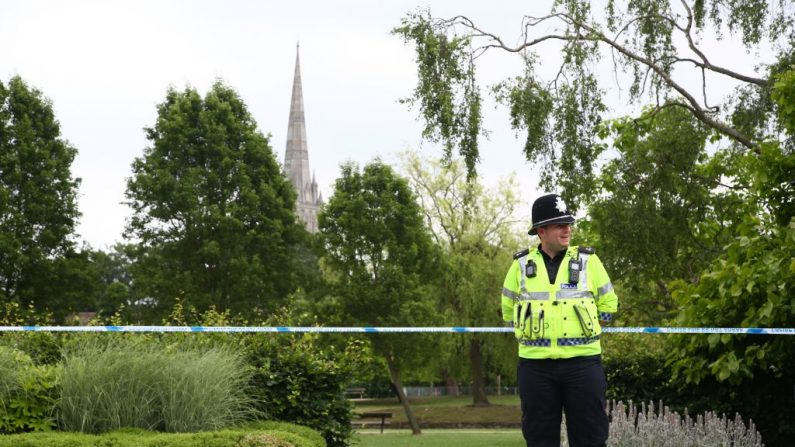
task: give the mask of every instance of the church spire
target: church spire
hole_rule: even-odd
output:
[[[299,48],[297,43],[294,76],[290,112],[289,117],[287,141],[285,155],[285,169],[299,194],[305,181],[309,179],[308,150],[304,110],[300,69]]]
[[[284,168],[287,176],[293,184],[297,194],[296,212],[309,232],[317,232],[317,211],[321,203],[317,190],[317,183],[310,176],[306,130],[300,68],[299,45],[296,44],[296,58],[286,146]]]

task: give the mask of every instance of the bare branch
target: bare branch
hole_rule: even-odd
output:
[[[687,23],[686,27],[682,30],[686,37],[690,48],[695,53],[700,57],[705,64],[709,64],[707,57],[696,47],[694,42],[692,38],[691,32],[693,21],[693,16],[692,11],[688,4],[683,0],[680,1],[687,12]]]
[[[769,82],[764,79],[743,75],[725,68],[711,64],[704,53],[696,46],[692,38],[691,32],[693,21],[693,17],[691,9],[685,0],[680,0],[687,12],[688,23],[684,30],[682,30],[686,37],[690,48],[695,53],[702,59],[703,63],[697,63],[695,64],[703,69],[708,69],[742,81],[762,86],[766,86]]]
[[[641,94],[645,93],[646,85],[651,68],[647,66],[646,71],[644,75],[644,79],[641,85],[642,87],[640,94],[643,95]]]
[[[701,121],[713,128],[733,138],[748,148],[758,151],[758,147],[747,137],[735,129],[710,117],[705,110],[700,107],[697,100],[683,87],[673,80],[670,76],[664,69],[645,57],[637,54],[620,44],[608,38],[599,31],[586,24],[577,22],[570,18],[571,22],[587,30],[596,37],[587,39],[590,40],[596,39],[609,45],[630,59],[635,60],[649,67],[669,85],[673,89],[686,99],[694,115]]]
[[[558,80],[562,75],[565,79],[566,77],[564,70],[565,67],[562,63],[559,68],[558,72],[555,77],[550,84],[554,86],[554,87],[556,91],[558,87],[557,84]]]
[[[618,40],[619,36],[625,31],[633,24],[638,21],[651,18],[656,18],[661,19],[667,21],[675,28],[679,29],[681,31],[685,30],[672,18],[664,15],[658,14],[652,14],[650,15],[638,16],[627,22],[622,29],[618,31],[614,37],[614,40]]]
[[[692,112],[693,112],[693,108],[688,105],[683,103],[675,102],[668,102],[657,106],[649,113],[642,116],[644,118],[652,118],[654,117],[663,110],[667,108],[676,107],[682,107]],[[639,119],[632,120],[637,123]]]
[[[706,82],[705,69],[702,68],[701,73],[702,71],[702,91],[704,107],[712,111],[717,113],[719,111],[719,107],[717,106],[709,106],[708,104],[706,90]]]
[[[684,98],[686,103],[680,103],[691,111],[695,117],[710,127],[732,138],[748,148],[758,151],[757,145],[742,133],[709,115],[715,110],[706,105],[705,87],[701,90],[705,97],[705,109],[701,107],[698,100],[680,84],[673,80],[668,72],[655,61],[635,52],[615,39],[611,39],[599,30],[564,13],[557,13],[538,18],[525,16],[525,37],[529,28],[551,19],[559,19],[569,26],[573,26],[588,32],[584,35],[548,34],[534,39],[525,41],[516,46],[507,46],[498,35],[483,31],[465,16],[457,16],[449,20],[437,22],[443,26],[451,27],[457,25],[463,26],[473,31],[475,35],[486,38],[488,43],[475,49],[479,55],[493,47],[509,52],[518,53],[548,40],[559,40],[569,42],[597,42],[604,43],[630,60],[640,63],[646,66],[664,81],[664,83]],[[657,17],[667,21],[686,35],[691,48],[703,61],[691,59],[675,59],[675,61],[687,61],[702,69],[703,80],[705,81],[704,70],[714,71],[739,80],[757,85],[768,85],[766,80],[743,75],[711,64],[696,46],[690,33],[692,25],[692,13],[687,5],[688,15],[688,24],[683,28],[670,17],[658,15]]]
[[[676,63],[685,62],[692,63],[694,66],[704,68],[701,63],[691,58],[690,58],[669,57],[670,61],[669,63],[672,65]],[[663,60],[667,58],[662,58],[659,60]]]
[[[536,45],[542,42],[549,40],[577,41],[584,40],[589,40],[591,39],[586,39],[581,36],[552,35],[551,35],[546,35],[515,47],[508,47],[501,43],[481,46],[484,48],[498,48],[510,52],[518,53],[528,48]]]

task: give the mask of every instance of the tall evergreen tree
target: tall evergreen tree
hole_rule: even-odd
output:
[[[267,138],[261,134],[242,100],[233,89],[217,81],[203,99],[192,87],[183,91],[169,90],[164,102],[159,105],[157,121],[153,127],[145,129],[150,145],[132,164],[133,175],[128,182],[126,196],[134,214],[127,227],[126,236],[139,242],[133,272],[138,296],[167,309],[178,299],[201,310],[213,307],[245,313],[256,309],[273,310],[296,285],[296,244],[300,243],[304,234],[294,215],[295,193],[282,172]]]

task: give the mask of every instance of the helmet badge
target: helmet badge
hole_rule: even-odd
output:
[[[557,210],[562,213],[566,213],[567,207],[565,203],[561,197],[557,197],[556,203],[555,205]]]

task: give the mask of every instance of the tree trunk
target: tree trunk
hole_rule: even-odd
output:
[[[485,376],[482,352],[482,342],[478,337],[473,337],[470,343],[470,359],[472,382],[472,388],[473,406],[490,406],[485,390]]]
[[[447,369],[443,373],[445,386],[447,395],[458,396],[460,394],[458,381],[451,375]]]
[[[404,392],[401,381],[399,372],[395,367],[392,361],[387,357],[387,364],[389,371],[392,384],[398,396],[400,402],[405,412],[408,421],[411,427],[413,436],[422,434],[418,423],[414,415],[408,400]]]

